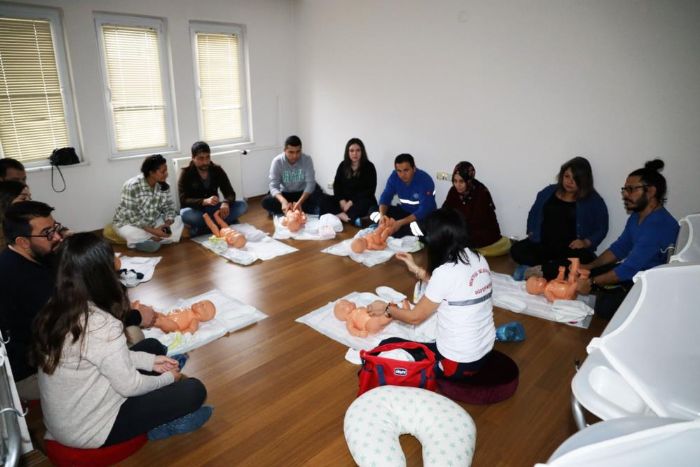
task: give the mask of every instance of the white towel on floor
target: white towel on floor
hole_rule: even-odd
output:
[[[387,248],[384,250],[367,250],[361,253],[354,253],[350,246],[353,239],[364,236],[374,230],[373,228],[368,228],[360,231],[351,239],[345,240],[320,251],[320,252],[341,256],[349,256],[352,260],[369,267],[371,267],[388,261],[398,252],[412,252],[419,251],[422,246],[416,237],[412,236],[408,236],[398,239],[390,236],[387,240]]]
[[[561,320],[553,309],[552,303],[548,302],[544,296],[528,294],[525,281],[516,281],[509,275],[492,272],[493,302],[495,306],[518,313],[524,314],[583,328],[588,328],[590,324],[592,311],[595,301],[595,295],[579,295],[575,301],[580,303],[592,310],[590,314],[577,321],[566,319],[564,313],[571,312],[571,306],[563,305],[559,312]]]
[[[225,294],[217,289],[215,289],[200,295],[185,299],[180,299],[171,305],[165,307],[160,304],[150,304],[157,310],[162,312],[185,307],[202,300],[211,300],[216,307],[216,315],[212,320],[200,323],[199,329],[194,334],[176,332],[164,334],[160,329],[152,328],[144,330],[145,337],[155,338],[168,347],[168,355],[183,353],[207,344],[229,333],[247,326],[268,317],[266,314],[255,308]]]
[[[249,224],[235,224],[233,227],[245,236],[247,241],[246,245],[240,249],[229,247],[226,245],[222,249],[220,241],[211,241],[211,235],[202,235],[190,239],[219,255],[237,264],[244,265],[248,265],[258,260],[269,260],[275,257],[285,255],[297,251],[294,247],[270,238],[266,233]]]
[[[121,265],[121,269],[133,270],[139,273],[143,274],[143,278],[140,279],[139,282],[145,282],[152,279],[157,264],[161,261],[162,257],[133,257],[124,255],[120,255]]]

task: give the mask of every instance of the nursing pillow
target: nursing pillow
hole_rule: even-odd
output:
[[[422,445],[423,466],[469,466],[473,457],[476,437],[476,430],[474,422],[467,412],[456,403],[445,397],[428,390],[410,387],[388,386],[380,386],[363,394],[352,403],[346,412],[344,422],[345,438],[353,458],[360,467],[369,466],[406,466],[406,460],[399,442],[399,435],[410,434],[416,437]]]

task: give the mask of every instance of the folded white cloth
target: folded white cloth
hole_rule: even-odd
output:
[[[385,358],[402,361],[415,361],[415,359],[410,353],[403,349],[394,349],[389,351],[381,352],[378,356]]]
[[[555,300],[552,304],[552,309],[556,322],[574,323],[579,322],[588,316],[593,315],[594,312],[592,308],[586,304],[578,300]]]
[[[343,227],[342,223],[338,217],[332,214],[325,214],[320,216],[319,221],[319,232],[322,227],[330,227],[333,231],[338,232],[343,232]]]
[[[192,238],[191,240],[202,245],[206,248],[234,263],[242,265],[248,265],[253,263],[258,260],[268,260],[278,256],[285,255],[297,251],[297,249],[291,246],[273,239],[260,230],[249,224],[235,224],[234,228],[245,236],[247,241],[245,246],[239,249],[228,246],[225,241],[207,234]]]

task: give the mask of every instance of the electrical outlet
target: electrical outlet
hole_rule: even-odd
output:
[[[327,189],[332,190],[333,190],[333,184],[332,182],[327,184]]]
[[[441,180],[448,181],[450,180],[450,174],[447,172],[437,172],[436,176],[437,180]]]

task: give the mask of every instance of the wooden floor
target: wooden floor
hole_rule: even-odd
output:
[[[396,259],[370,269],[347,259],[319,252],[336,241],[288,241],[300,251],[245,267],[228,262],[187,239],[180,244],[164,247],[158,254],[163,256],[153,280],[130,290],[130,297],[155,306],[172,302],[174,298],[192,296],[217,288],[267,313],[269,318],[193,351],[184,372],[203,381],[208,390],[208,403],[215,407],[213,418],[198,432],[150,443],[120,466],[164,465],[347,466],[354,465],[343,436],[343,416],[357,394],[357,367],[344,360],[346,347],[293,320],[352,291],[373,291],[378,285],[388,285],[411,296],[415,280]],[[568,406],[575,359],[584,360],[586,343],[601,333],[606,323],[594,319],[590,329],[585,330],[495,309],[496,325],[517,319],[526,327],[527,341],[520,343],[497,343],[495,347],[515,360],[521,372],[519,389],[510,400],[488,406],[463,405],[476,422],[477,442],[473,466],[529,466],[546,460],[559,444],[576,431]],[[251,201],[250,210],[241,220],[272,233],[273,224],[256,199]],[[422,465],[420,444],[408,435],[400,439],[410,466]],[[508,256],[489,260],[492,270],[509,273],[514,266]],[[41,437],[40,422],[33,422],[32,433]],[[350,238],[356,230],[348,227],[340,238]],[[49,463],[34,460],[31,465],[45,465]]]

